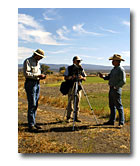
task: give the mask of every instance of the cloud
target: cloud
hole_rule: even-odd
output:
[[[33,42],[46,45],[66,45],[62,43],[58,43],[52,33],[46,31],[43,26],[36,21],[33,17],[25,14],[19,14],[18,23],[19,23],[18,26],[18,33],[19,31],[18,35],[19,39],[29,42]]]
[[[25,59],[30,56],[32,55],[34,50],[30,48],[22,47],[18,47],[18,59],[20,60]]]
[[[58,12],[58,9],[52,8],[48,9],[47,8],[43,14],[44,19],[48,21],[56,20],[61,18],[61,17]]]
[[[71,40],[64,35],[66,35],[70,32],[69,31],[66,26],[63,26],[63,27],[57,30],[56,32],[58,35],[60,40]]]
[[[115,31],[111,29],[106,29],[102,27],[100,27],[100,29],[107,32],[115,34],[120,32]]]
[[[75,56],[78,56],[84,58],[91,58],[91,56],[82,54],[75,54]]]
[[[65,50],[59,50],[57,51],[47,51],[48,54],[60,54],[68,52]]]
[[[94,51],[92,50],[97,50],[98,48],[91,47],[93,48],[86,47],[82,47],[80,48],[79,46],[79,49],[84,50],[89,50]]]
[[[122,51],[121,54],[123,57],[130,57],[130,51]]]
[[[83,28],[84,24],[78,24],[76,25],[75,25],[72,27],[73,31],[77,32],[81,34],[87,34],[97,36],[101,36],[102,34],[94,32],[91,32],[87,31]]]
[[[46,12],[42,14],[44,15],[43,16],[45,20],[50,21],[50,20],[54,20],[56,19],[50,16],[50,18]]]
[[[31,27],[37,29],[42,29],[42,27],[36,22],[32,16],[24,14],[18,14],[18,23],[23,25]]]
[[[130,27],[130,22],[128,21],[123,21],[122,24],[127,26]]]

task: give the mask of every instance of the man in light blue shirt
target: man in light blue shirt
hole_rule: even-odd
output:
[[[126,82],[126,75],[123,67],[120,66],[121,61],[124,61],[124,59],[122,59],[120,55],[116,54],[113,55],[113,56],[108,59],[111,60],[112,60],[112,64],[114,67],[111,71],[107,76],[102,75],[104,74],[99,73],[99,76],[105,80],[109,80],[110,91],[109,92],[109,104],[110,110],[111,112],[109,121],[104,123],[104,125],[114,125],[116,116],[116,109],[118,110],[119,114],[119,125],[121,128],[124,124],[124,112],[122,104],[121,99],[122,88],[123,86]]]

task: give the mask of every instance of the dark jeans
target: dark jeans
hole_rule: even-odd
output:
[[[124,118],[124,112],[121,100],[121,96],[122,90],[121,88],[118,89],[110,88],[109,95],[109,105],[111,113],[110,116],[110,122],[115,122],[116,116],[116,109],[118,110],[119,114],[119,124],[124,124],[125,119]]]
[[[38,103],[40,88],[39,81],[35,80],[29,80],[31,79],[25,81],[25,88],[27,96],[28,104],[28,125],[30,126],[34,126],[35,124],[36,113],[37,111]]]

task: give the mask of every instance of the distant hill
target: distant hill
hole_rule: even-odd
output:
[[[82,64],[83,67],[85,71],[109,71],[114,67],[110,66],[98,65],[93,65],[95,64],[91,65],[93,64]],[[55,71],[57,71],[58,72],[60,67],[65,67],[63,66],[68,67],[68,65],[66,64],[45,64],[48,65],[50,68],[50,70]],[[130,66],[123,66],[126,71],[126,72],[130,72]],[[18,64],[18,68],[20,71],[23,67],[23,65],[22,64]]]

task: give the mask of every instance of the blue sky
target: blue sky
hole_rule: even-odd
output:
[[[46,57],[39,62],[50,64],[71,64],[74,56],[79,56],[83,59],[82,63],[90,64],[103,65],[112,65],[108,58],[115,53],[120,53],[125,60],[121,65],[130,65],[130,8],[19,8],[18,11],[18,63],[23,63],[24,59],[31,56],[34,50],[41,47],[45,52]]]

